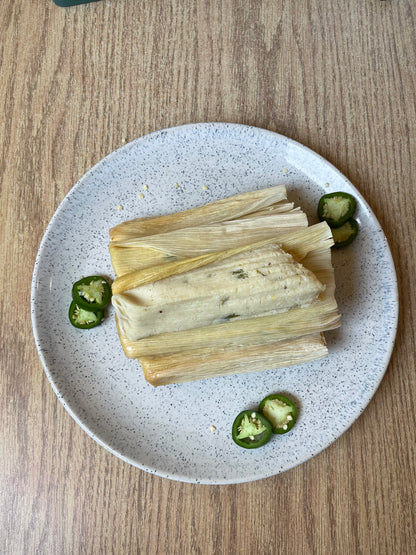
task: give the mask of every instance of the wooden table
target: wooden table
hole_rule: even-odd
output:
[[[412,0],[223,0],[106,0],[66,9],[57,7],[51,0],[2,0],[0,22],[0,168],[1,375],[1,451],[0,552],[10,554],[140,553],[145,554],[416,554],[415,498],[416,458],[415,287],[416,231],[416,3]],[[62,407],[45,376],[34,344],[30,316],[30,285],[36,253],[48,222],[71,187],[92,165],[125,142],[155,130],[186,122],[224,121],[255,125],[285,134],[320,153],[342,171],[365,196],[382,225],[392,249],[398,275],[401,307],[396,345],[385,377],[365,412],[344,435],[318,456],[286,473],[252,483],[223,486],[201,486],[171,481],[129,466],[92,441]]]

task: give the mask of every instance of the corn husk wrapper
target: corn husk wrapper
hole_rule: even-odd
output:
[[[155,235],[128,239],[121,241],[112,241],[109,246],[112,264],[117,276],[121,276],[132,271],[172,261],[199,256],[209,253],[222,251],[271,238],[277,238],[299,229],[307,227],[308,223],[305,214],[299,210],[293,210],[287,213],[257,216],[196,227],[185,228]]]
[[[146,380],[154,386],[164,385],[204,379],[232,374],[260,371],[276,368],[297,365],[324,357],[328,351],[322,334],[312,334],[304,337],[280,341],[264,345],[259,345],[219,349],[205,348],[192,350],[185,353],[179,353],[141,357],[139,361],[142,367]]]
[[[198,207],[177,213],[154,217],[140,218],[124,222],[110,229],[110,240],[116,241],[156,234],[183,228],[203,225],[245,217],[256,212],[264,213],[264,209],[271,209],[275,212],[286,211],[293,208],[293,204],[287,202],[285,186],[280,185],[255,191],[244,193],[223,199]]]

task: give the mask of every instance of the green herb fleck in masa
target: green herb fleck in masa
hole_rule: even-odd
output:
[[[244,271],[243,268],[239,268],[239,269],[233,271],[232,274],[234,276],[239,279],[243,279],[248,278],[248,276],[247,272]]]
[[[238,318],[239,316],[240,315],[234,313],[232,314],[231,314],[224,316],[224,320],[227,321],[228,321],[234,318]]]

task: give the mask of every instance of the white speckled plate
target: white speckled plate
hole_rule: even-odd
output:
[[[32,317],[35,340],[46,373],[59,399],[81,427],[102,446],[129,463],[157,475],[183,481],[210,484],[238,483],[267,477],[287,470],[311,458],[336,440],[360,415],[373,396],[386,370],[395,340],[398,311],[397,283],[393,262],[384,234],[366,201],[343,175],[316,153],[285,137],[262,129],[233,124],[207,123],[181,126],[157,132],[135,140],[109,155],[88,172],[74,187],[59,206],[44,235],[35,264],[32,287]],[[303,208],[314,224],[317,202],[322,194],[339,190],[351,192],[358,200],[357,218],[361,231],[354,244],[333,254],[342,328],[326,334],[330,353],[325,359],[295,367],[154,388],[145,381],[138,363],[125,358],[116,333],[112,308],[103,325],[93,330],[77,330],[70,325],[67,316],[72,284],[82,276],[93,274],[113,276],[108,250],[108,229],[118,223],[134,217],[166,213],[188,208],[237,193],[284,183],[290,198]],[[240,410],[255,408],[263,397],[274,392],[287,392],[294,396],[300,408],[298,423],[289,434],[273,437],[269,444],[257,450],[245,450],[235,445],[231,438],[231,425]]]

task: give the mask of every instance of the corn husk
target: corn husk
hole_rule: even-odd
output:
[[[177,213],[154,217],[140,218],[124,222],[110,229],[110,240],[116,241],[156,234],[184,228],[237,219],[273,207],[275,211],[293,209],[293,204],[287,202],[285,186],[280,185],[237,195],[223,199],[198,207]]]
[[[302,259],[302,264],[313,273],[321,283],[325,284],[325,290],[321,297],[322,300],[331,300],[336,307],[335,294],[335,280],[331,257],[331,252],[330,248],[320,248],[322,249],[317,249],[310,252]]]
[[[117,276],[121,276],[132,271],[176,260],[194,257],[209,253],[222,251],[274,237],[278,238],[288,233],[307,227],[308,223],[305,214],[297,209],[287,213],[277,214],[269,214],[196,227],[190,227],[150,236],[133,238],[121,241],[112,241],[109,246],[112,264]]]
[[[322,334],[313,334],[308,336],[261,345],[225,348],[220,350],[209,348],[196,349],[182,353],[141,357],[139,361],[142,367],[146,380],[154,386],[164,385],[204,379],[232,374],[260,371],[268,369],[291,366],[311,361],[324,357],[328,351]]]

